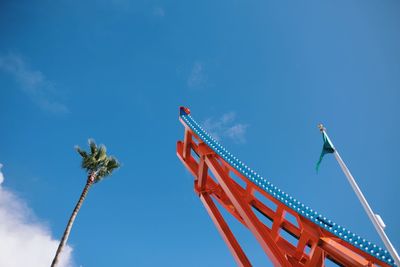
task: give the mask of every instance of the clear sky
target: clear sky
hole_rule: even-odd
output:
[[[356,178],[374,210],[381,215],[387,226],[387,233],[399,251],[400,245],[399,187],[400,145],[398,139],[400,126],[400,3],[396,1],[224,1],[131,1],[127,0],[61,1],[0,1],[0,159],[4,180],[0,188],[0,229],[2,252],[7,247],[11,252],[0,254],[0,263],[30,260],[41,251],[45,262],[53,257],[56,244],[85,183],[85,173],[80,168],[80,156],[73,150],[75,144],[85,148],[88,137],[107,145],[108,151],[121,161],[122,167],[109,178],[93,187],[77,218],[68,243],[72,248],[67,266],[234,266],[233,258],[193,190],[193,180],[176,156],[176,141],[183,138],[183,128],[178,120],[178,106],[184,105],[190,108],[195,119],[204,124],[238,157],[282,189],[336,222],[377,243],[382,244],[331,154],[326,156],[317,175],[314,167],[321,151],[322,139],[316,126],[323,121],[334,143]],[[229,220],[255,266],[270,265],[253,237],[234,220]],[[27,247],[18,251],[11,249],[19,242]]]

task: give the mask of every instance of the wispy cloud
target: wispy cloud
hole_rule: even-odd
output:
[[[161,17],[161,18],[165,16],[165,9],[159,6],[155,7],[154,7],[153,11],[153,15],[157,17]]]
[[[232,139],[235,143],[242,143],[246,142],[246,137],[245,137],[248,126],[247,124],[239,123],[236,122],[236,115],[234,112],[230,112],[224,114],[220,117],[216,119],[214,118],[210,118],[206,119],[203,123],[204,128],[216,139],[219,140],[225,137]]]
[[[31,69],[20,55],[12,54],[8,54],[6,55],[0,55],[0,71],[7,73],[14,78],[14,79],[19,85],[22,91],[30,97],[34,103],[40,107],[41,109],[55,113],[68,113],[69,111],[66,105],[55,100],[55,94],[57,94],[57,89],[54,85],[54,83],[47,79],[41,71]]]
[[[56,251],[59,241],[53,238],[49,232],[43,224],[37,221],[34,216],[32,210],[28,207],[24,201],[19,198],[13,193],[2,186],[4,180],[4,176],[1,170],[2,165],[0,163],[0,252],[0,266],[14,267],[27,266],[36,267],[49,266]],[[72,252],[72,248],[68,245],[61,256],[60,263],[60,267],[73,267]]]
[[[187,80],[187,84],[189,88],[199,88],[204,87],[207,85],[208,79],[204,69],[205,67],[204,63],[197,61],[193,63],[189,76]]]

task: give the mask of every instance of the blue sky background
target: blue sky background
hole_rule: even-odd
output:
[[[396,247],[400,250],[400,216],[398,212],[400,180],[398,169],[400,160],[398,139],[400,110],[400,3],[396,1],[173,1],[154,1],[102,0],[77,2],[65,1],[1,1],[0,6],[0,120],[1,124],[0,157],[5,178],[3,187],[19,196],[34,211],[36,220],[45,225],[55,238],[59,238],[85,183],[85,174],[79,167],[80,159],[73,148],[76,144],[85,147],[89,137],[107,145],[108,150],[122,162],[122,168],[110,178],[94,186],[80,212],[69,240],[76,266],[233,266],[233,258],[193,190],[193,180],[175,155],[176,141],[183,138],[183,128],[178,120],[178,106],[189,106],[194,118],[208,126],[232,152],[279,187],[336,222],[377,243],[382,244],[331,154],[325,157],[317,176],[315,166],[323,144],[316,124],[324,122],[334,143],[356,178],[374,210],[381,215],[387,226],[387,233]],[[269,264],[253,237],[233,219],[229,221],[256,266]]]

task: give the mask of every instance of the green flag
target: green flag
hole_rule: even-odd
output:
[[[318,172],[319,167],[325,154],[332,153],[334,153],[335,150],[333,146],[330,142],[325,133],[326,132],[322,132],[323,142],[323,146],[321,154],[319,160],[316,165],[316,171]]]

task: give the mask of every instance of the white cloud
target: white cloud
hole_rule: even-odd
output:
[[[4,180],[3,172],[2,174],[1,169],[3,166],[0,162],[0,187],[3,182]]]
[[[187,80],[187,83],[188,87],[193,88],[198,88],[206,86],[208,79],[208,78],[204,71],[204,64],[198,61],[196,61],[193,65],[191,71]]]
[[[246,141],[245,138],[245,134],[248,126],[244,124],[235,124],[227,129],[226,132],[227,136],[238,142],[243,143]]]
[[[238,143],[244,143],[246,140],[245,135],[247,130],[248,124],[238,123],[235,122],[236,118],[236,114],[233,112],[223,114],[220,118],[214,119],[216,118],[210,118],[206,119],[203,123],[204,128],[216,139],[219,140],[224,137],[229,138]]]
[[[41,109],[55,113],[69,113],[68,108],[63,104],[54,100],[54,95],[57,91],[53,83],[47,79],[43,73],[37,70],[32,70],[20,55],[12,54],[9,54],[0,56],[0,70],[12,76],[19,85],[22,91],[28,95]]]
[[[44,225],[36,220],[32,211],[24,201],[19,198],[13,193],[3,187],[4,176],[1,170],[2,165],[0,163],[0,255],[0,266],[15,267],[29,266],[34,267],[50,266],[58,246],[59,241],[54,239]],[[73,267],[72,252],[71,247],[66,246],[59,262],[59,267]]]

